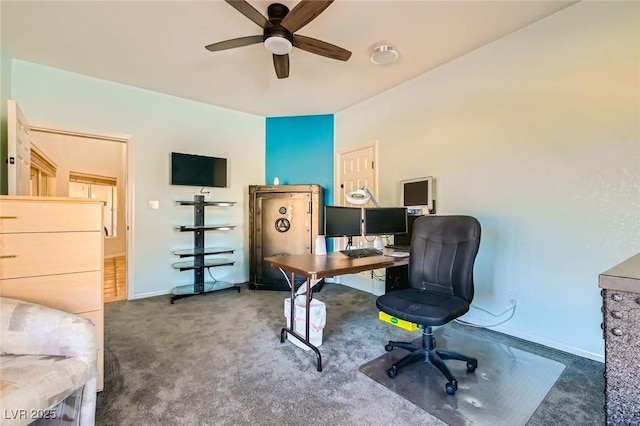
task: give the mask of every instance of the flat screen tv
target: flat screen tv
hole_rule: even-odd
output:
[[[407,208],[410,214],[429,214],[434,213],[433,177],[428,177],[405,180],[401,181],[400,186],[400,205]]]
[[[172,152],[171,155],[171,184],[176,185],[227,188],[227,158],[214,157]]]

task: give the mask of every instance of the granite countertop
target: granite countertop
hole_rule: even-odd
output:
[[[640,252],[617,265],[604,272],[599,275],[599,288],[608,289],[631,292],[640,293]]]

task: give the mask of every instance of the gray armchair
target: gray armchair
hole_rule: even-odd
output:
[[[14,299],[0,297],[0,405],[3,416],[3,425],[26,425],[39,418],[57,418],[66,424],[95,425],[95,418],[97,372],[96,367],[96,332],[93,322],[79,316],[36,304]]]

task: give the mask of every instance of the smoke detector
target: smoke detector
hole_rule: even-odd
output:
[[[375,46],[371,55],[371,61],[375,64],[379,65],[383,65],[390,64],[397,60],[398,54],[396,50],[390,45]]]

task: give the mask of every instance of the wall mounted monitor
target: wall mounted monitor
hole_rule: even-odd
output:
[[[362,212],[362,208],[333,206],[325,206],[324,219],[325,237],[351,237],[361,235]]]
[[[400,205],[407,208],[411,214],[427,214],[434,213],[433,176],[400,181]]]
[[[408,231],[408,225],[407,208],[401,207],[384,207],[380,208],[364,208],[364,235],[387,235],[406,234]]]
[[[208,187],[216,187],[227,188],[227,158],[222,158],[171,152],[171,185],[178,185]]]

